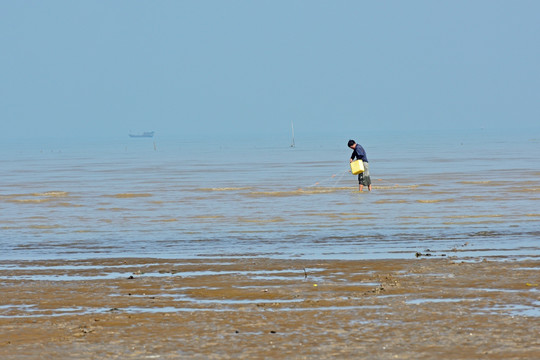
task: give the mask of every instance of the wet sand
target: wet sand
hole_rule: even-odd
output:
[[[288,260],[253,258],[211,259],[96,259],[72,261],[3,261],[0,265],[1,296],[0,301],[0,359],[243,359],[266,358],[322,359],[345,358],[395,359],[540,359],[540,259],[464,259],[422,256],[399,260]]]

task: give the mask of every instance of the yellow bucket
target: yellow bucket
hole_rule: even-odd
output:
[[[362,173],[365,169],[364,168],[363,163],[361,160],[357,160],[350,163],[351,169],[352,174],[355,175]]]

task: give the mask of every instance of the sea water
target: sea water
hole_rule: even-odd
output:
[[[296,148],[283,141],[191,141],[171,139],[131,139],[127,137],[104,140],[71,139],[65,140],[14,141],[0,145],[0,260],[75,259],[98,257],[150,257],[173,258],[260,256],[286,258],[322,258],[345,259],[411,258],[418,255],[469,257],[540,257],[540,134],[533,132],[512,133],[477,130],[447,133],[415,132],[350,136],[363,145],[369,158],[373,192],[359,192],[357,178],[348,172],[351,149],[346,148],[347,138],[322,136],[296,139]]]

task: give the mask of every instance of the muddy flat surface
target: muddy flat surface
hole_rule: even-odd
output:
[[[504,258],[464,261],[455,259],[422,257],[408,260],[288,260],[253,258],[213,259],[95,259],[71,261],[0,262],[0,359],[242,359],[265,358],[325,359],[344,358],[411,359],[540,359],[540,260]]]

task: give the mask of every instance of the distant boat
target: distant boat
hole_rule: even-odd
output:
[[[129,134],[129,137],[136,138],[151,138],[153,137],[155,132],[153,131],[149,132],[144,132],[140,134]]]

